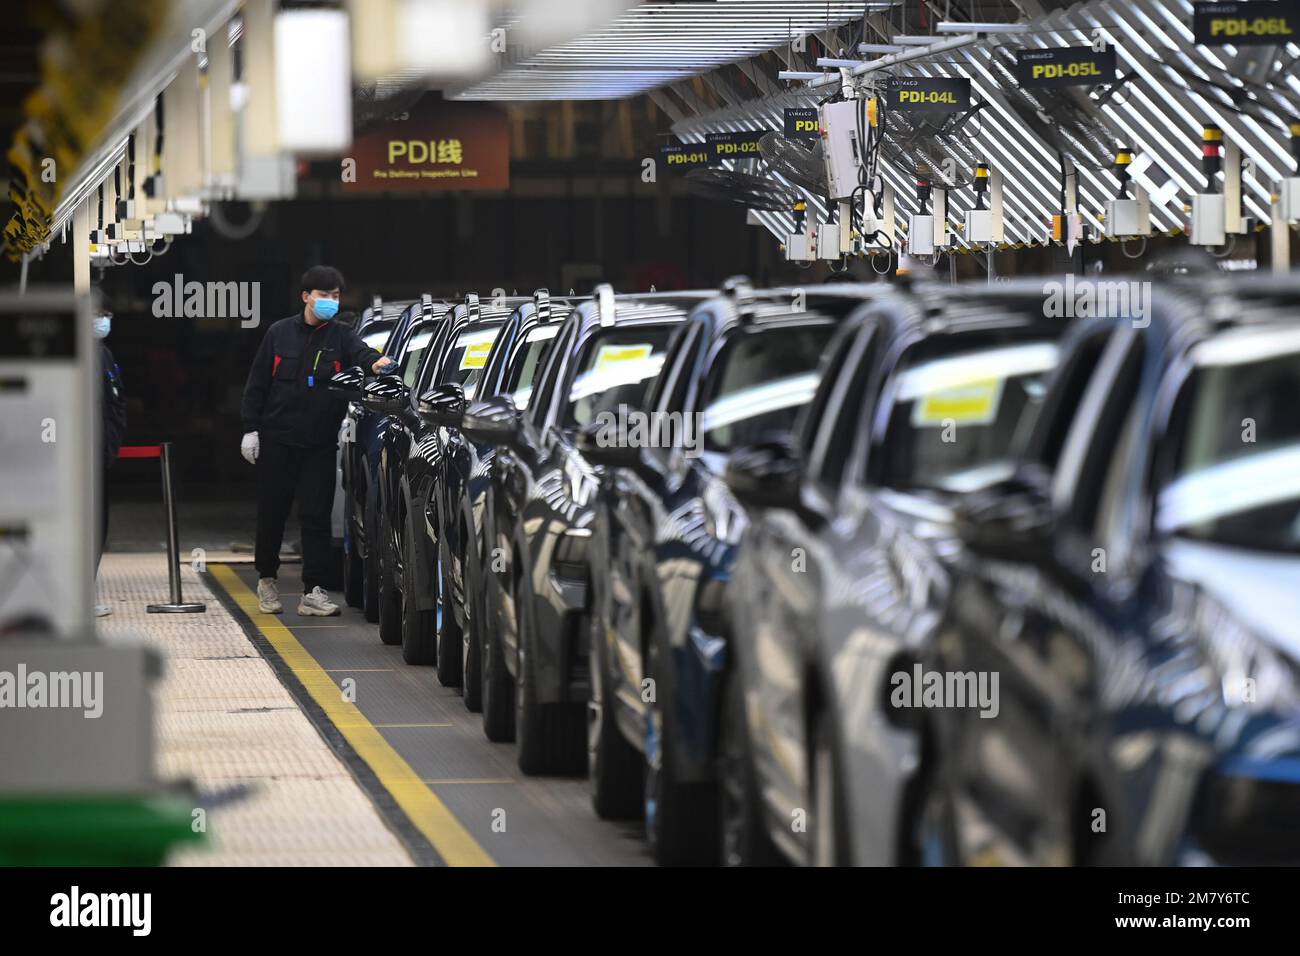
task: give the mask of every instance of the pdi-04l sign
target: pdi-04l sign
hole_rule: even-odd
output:
[[[957,112],[967,110],[970,106],[971,80],[963,78],[908,77],[892,77],[889,81],[887,91],[889,108],[906,112],[923,110],[930,111]]]
[[[1300,4],[1293,0],[1239,0],[1239,2],[1197,2],[1193,8],[1193,30],[1196,44],[1208,46],[1279,45],[1296,40],[1296,27],[1300,20]]]
[[[1075,85],[1091,85],[1113,81],[1116,73],[1116,52],[1112,46],[1100,52],[1088,47],[1065,47],[1067,48],[1017,50],[1016,76],[1021,87],[1051,87]]]

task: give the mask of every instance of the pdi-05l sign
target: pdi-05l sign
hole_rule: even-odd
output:
[[[1088,47],[1065,47],[1067,48],[1017,50],[1016,77],[1022,87],[1051,87],[1075,85],[1091,85],[1113,81],[1116,73],[1116,52],[1112,46],[1100,52]]]
[[[970,107],[971,80],[963,78],[908,77],[892,77],[889,81],[887,91],[889,109],[908,112],[921,110],[930,111],[955,112],[964,111]]]
[[[1296,40],[1296,27],[1300,20],[1300,4],[1293,0],[1239,0],[1239,2],[1197,2],[1193,8],[1193,31],[1196,44],[1207,46],[1279,45]]]

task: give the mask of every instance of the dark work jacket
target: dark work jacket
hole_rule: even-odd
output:
[[[381,354],[365,344],[355,331],[334,321],[309,326],[301,312],[273,323],[267,331],[252,364],[243,395],[241,415],[245,430],[258,432],[260,438],[303,447],[335,446],[347,402],[329,391],[330,378],[339,370],[359,365],[368,371]]]
[[[126,404],[120,371],[110,350],[101,342],[99,348],[99,364],[102,382],[102,442],[104,466],[111,467],[123,442],[126,426]]]

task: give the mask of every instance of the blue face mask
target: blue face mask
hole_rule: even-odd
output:
[[[313,304],[313,309],[317,317],[323,320],[330,320],[337,314],[339,306],[338,301],[330,298],[317,298]]]
[[[102,339],[108,336],[111,329],[111,317],[107,316],[100,316],[93,319],[93,331],[96,338]]]

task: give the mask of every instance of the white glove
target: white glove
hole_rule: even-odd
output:
[[[259,451],[259,434],[255,431],[244,434],[241,443],[241,453],[246,460],[251,464],[255,464]]]

